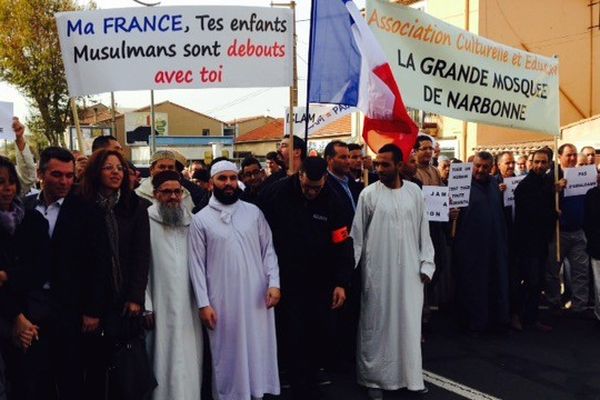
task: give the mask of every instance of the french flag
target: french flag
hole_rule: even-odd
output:
[[[313,0],[312,9],[308,93],[308,102],[319,103],[340,104],[357,107],[365,114],[363,133],[363,138],[370,148],[375,152],[386,143],[393,143],[401,149],[406,161],[416,139],[418,128],[407,113],[396,82],[382,49],[353,1],[349,0]]]

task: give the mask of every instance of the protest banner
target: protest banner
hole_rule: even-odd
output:
[[[449,208],[448,187],[438,186],[430,186],[424,185],[422,188],[426,206],[426,210],[429,221],[438,221],[445,222],[449,221]]]
[[[56,18],[62,54],[70,96],[76,96],[123,90],[206,88],[229,87],[267,87],[292,86],[293,23],[291,10],[282,8],[215,6],[178,6],[168,7],[124,8],[76,12],[57,13]]]
[[[467,207],[469,203],[470,190],[471,186],[473,163],[455,163],[450,164],[450,168],[448,184],[450,204],[453,208]]]
[[[12,140],[15,138],[14,133],[12,129],[13,109],[13,103],[9,102],[4,102],[0,101],[0,139],[8,140]]]
[[[514,193],[518,185],[527,175],[523,175],[514,177],[504,178],[504,184],[506,184],[506,189],[503,194],[504,198],[504,206],[506,207],[510,206],[514,206]]]
[[[564,191],[564,196],[567,197],[585,195],[589,189],[597,186],[597,175],[598,173],[595,165],[587,165],[587,166],[572,168],[564,168],[564,178],[568,181]]]
[[[350,106],[342,105],[328,106],[330,105],[310,105],[308,117],[307,118],[306,107],[294,107],[293,120],[294,127],[293,131],[296,136],[304,137],[306,120],[308,118],[308,134],[309,136],[320,129],[348,114],[358,111],[356,108]],[[289,134],[290,116],[289,107],[286,107],[285,116],[286,114],[286,121],[284,131],[285,135]]]
[[[506,46],[458,28],[418,10],[382,0],[367,0],[367,22],[382,46],[390,64],[407,106],[467,121],[535,131],[558,135],[560,131],[558,60]]]

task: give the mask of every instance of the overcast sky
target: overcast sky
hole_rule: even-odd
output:
[[[220,119],[227,120],[256,115],[270,115],[280,117],[284,115],[284,109],[289,102],[289,88],[247,88],[245,89],[217,89],[167,90],[155,91],[155,103],[169,100]],[[297,45],[298,51],[299,105],[305,103],[309,23],[310,13],[310,0],[297,0],[296,15],[298,41]],[[161,6],[190,5],[219,5],[270,6],[271,0],[162,0]],[[0,80],[0,101],[11,101],[15,103],[15,114],[24,120],[29,113],[26,99],[20,95],[19,91]],[[150,101],[149,91],[130,91],[115,93],[117,107],[137,108],[147,106]],[[96,0],[98,7],[102,9],[122,7],[134,7],[139,5],[131,0]],[[110,94],[101,94],[94,98],[110,106]],[[358,8],[364,7],[365,0],[356,0]],[[151,2],[157,0],[145,0]]]

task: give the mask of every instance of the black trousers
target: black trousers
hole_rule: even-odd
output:
[[[292,390],[293,398],[312,398],[317,386],[316,375],[320,367],[330,367],[333,360],[333,348],[332,350],[334,320],[331,308],[332,298],[332,292],[324,291],[316,292],[288,290],[279,305],[278,317],[280,320],[278,325],[282,331],[279,336],[282,340],[280,344],[285,355],[284,365],[286,365]]]
[[[543,288],[546,270],[547,253],[536,256],[520,256],[518,260],[519,270],[522,282],[519,292],[519,308],[522,320],[527,324],[532,324],[538,321],[539,308],[541,293]]]
[[[35,312],[43,310],[35,310],[28,317],[32,322],[40,327],[39,334],[39,340],[33,342],[30,348],[25,352],[13,347],[9,357],[10,379],[13,384],[13,393],[10,399],[21,400],[79,400],[85,398],[82,385],[84,381],[81,324],[81,317],[77,315],[55,315]]]

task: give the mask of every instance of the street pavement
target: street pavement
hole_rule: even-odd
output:
[[[404,399],[451,400],[458,399],[491,400],[499,399],[516,400],[600,400],[600,323],[590,318],[575,317],[568,315],[556,316],[543,310],[542,319],[554,327],[553,332],[543,333],[533,330],[500,334],[489,334],[476,337],[464,333],[459,330],[452,315],[447,312],[433,312],[430,328],[423,346],[423,361],[427,386],[430,392],[425,395],[416,395],[403,391],[385,392],[384,399]],[[366,390],[357,385],[353,373],[332,374],[333,384],[322,387],[323,399],[357,400],[367,399]],[[287,400],[291,398],[285,389],[281,396],[268,399]]]

